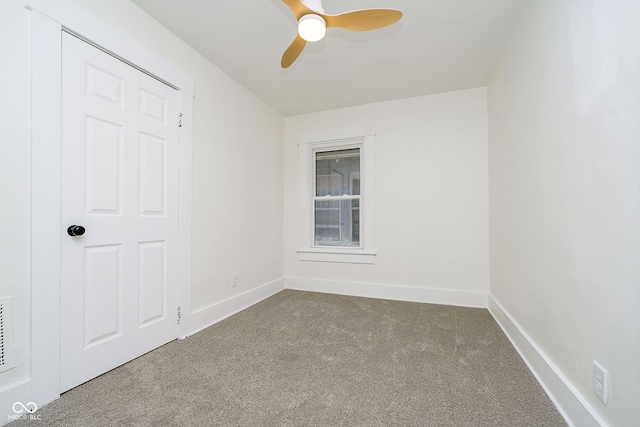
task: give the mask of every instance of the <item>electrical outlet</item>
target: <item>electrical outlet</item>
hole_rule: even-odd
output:
[[[607,400],[607,371],[596,361],[594,361],[593,366],[593,389],[595,393],[602,401],[606,406]]]
[[[236,287],[237,285],[237,274],[235,273],[233,274],[232,275],[232,287]]]

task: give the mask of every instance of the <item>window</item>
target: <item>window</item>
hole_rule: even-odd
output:
[[[325,151],[315,151],[315,193],[313,197],[314,207],[314,246],[323,246],[359,247],[360,243],[359,227],[360,179],[360,148],[350,148],[352,149]]]
[[[353,129],[324,132],[324,135],[312,134],[301,136],[300,143],[300,209],[301,213],[299,259],[307,261],[319,261],[365,263],[373,263],[375,254],[373,250],[373,137]]]

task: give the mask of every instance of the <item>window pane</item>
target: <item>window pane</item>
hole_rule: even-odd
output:
[[[323,196],[360,195],[360,148],[341,150],[316,153],[316,187],[315,196]]]
[[[360,246],[359,221],[359,199],[350,199],[348,200],[319,200],[315,201],[315,245],[320,246]]]
[[[351,216],[352,220],[351,233],[351,237],[352,241],[357,242],[357,245],[359,245],[359,235],[360,237],[359,230],[359,210],[360,200],[351,200]]]

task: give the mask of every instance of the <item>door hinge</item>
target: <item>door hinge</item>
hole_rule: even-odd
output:
[[[181,308],[182,307],[178,306],[177,311],[177,324],[180,324],[181,320]]]
[[[179,113],[178,118],[178,127],[182,127],[182,123],[183,113]]]

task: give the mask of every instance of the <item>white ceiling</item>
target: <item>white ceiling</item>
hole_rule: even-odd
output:
[[[282,114],[288,116],[361,104],[444,92],[486,85],[492,69],[526,0],[324,0],[323,4],[326,14],[336,14],[353,10],[371,8],[390,8],[403,10],[404,16],[398,23],[382,29],[365,32],[352,32],[338,28],[330,28],[322,41],[308,44],[296,62],[288,70],[280,67],[280,57],[296,36],[296,21],[290,9],[280,0],[131,0],[237,81]]]

